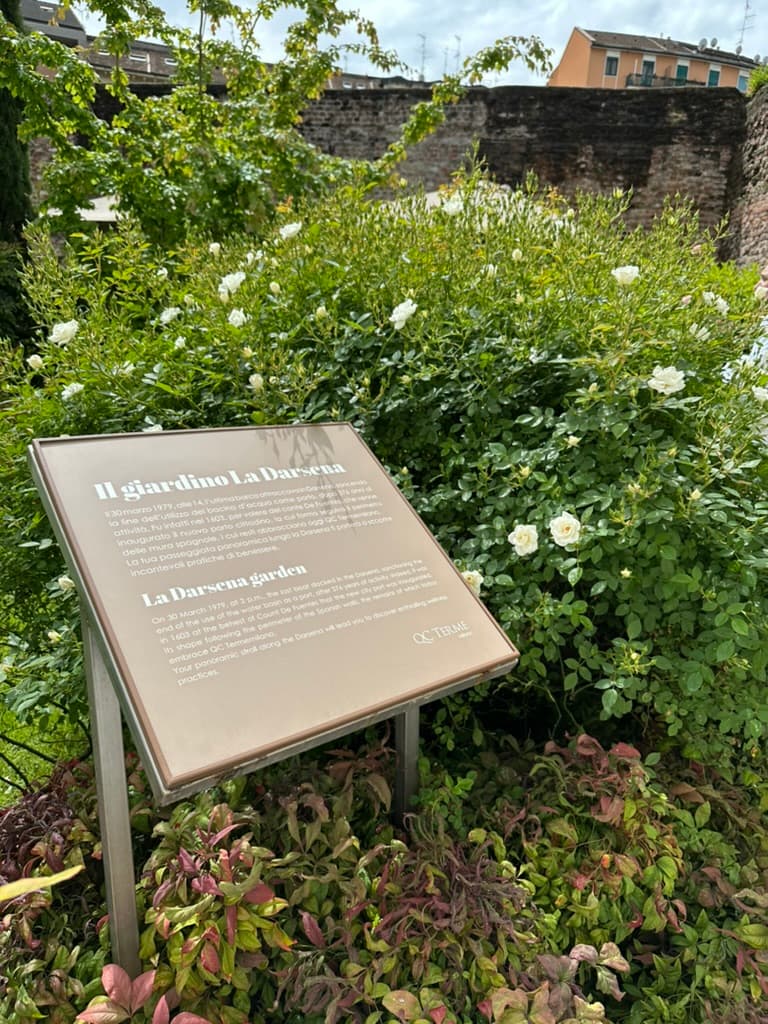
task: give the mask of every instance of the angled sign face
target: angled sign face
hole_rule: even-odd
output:
[[[123,711],[143,759],[158,801],[165,804],[213,784],[217,779],[266,764],[513,668],[519,655],[350,424],[327,424],[114,435],[36,440],[29,449],[33,474],[75,579]]]

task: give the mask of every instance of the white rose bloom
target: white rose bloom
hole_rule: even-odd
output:
[[[699,341],[704,342],[710,339],[712,333],[704,326],[700,326],[697,322],[690,325],[689,330],[692,336]]]
[[[768,389],[758,386],[754,386],[752,389],[752,393],[755,398],[759,401],[763,402],[768,401]]]
[[[79,322],[75,319],[65,322],[56,323],[53,327],[49,336],[49,341],[54,344],[60,345],[64,345],[74,338],[78,331],[79,327]]]
[[[238,271],[222,277],[218,287],[219,298],[223,301],[227,301],[235,293],[246,278],[246,274],[242,271]]]
[[[47,632],[47,636],[50,642],[55,644],[61,641],[62,637],[61,633],[56,630],[52,629]]]
[[[628,286],[634,283],[640,273],[638,265],[627,265],[615,268],[610,272],[620,286]]]
[[[394,308],[389,320],[394,326],[396,330],[401,330],[405,324],[418,309],[417,305],[412,299],[408,298]]]
[[[568,447],[575,447],[580,444],[581,438],[575,435],[569,435],[566,439],[566,443]]]
[[[221,248],[220,243],[216,242],[211,242],[209,245],[208,250],[210,254],[216,257],[220,256]]]
[[[320,320],[324,319],[328,317],[328,313],[327,309],[325,305],[321,305],[316,308],[315,315],[316,319]]]
[[[465,582],[474,595],[479,598],[484,578],[480,572],[476,570],[467,570],[461,573]]]
[[[277,281],[272,281],[269,285],[269,290],[273,296],[279,296],[282,290],[280,285]]]
[[[279,229],[279,233],[281,240],[288,240],[296,236],[301,231],[303,224],[302,222],[294,222],[285,225]]]
[[[560,546],[567,547],[578,543],[581,534],[582,526],[578,519],[568,512],[564,512],[550,521],[549,528],[554,542]]]
[[[264,386],[264,377],[259,373],[254,373],[249,377],[248,386],[256,393],[260,392]]]
[[[68,400],[83,390],[84,390],[84,385],[78,382],[73,382],[63,388],[61,397],[64,401]]]
[[[175,307],[168,307],[161,312],[159,319],[160,324],[164,325],[168,324],[178,317],[181,312],[181,308],[173,306]]]
[[[670,395],[682,390],[685,386],[685,375],[684,371],[677,370],[674,366],[662,367],[658,365],[654,368],[652,376],[648,379],[647,383],[648,387],[664,395]]]
[[[184,349],[186,346],[186,338],[183,336],[178,336],[174,341],[174,349]]]
[[[464,205],[462,197],[460,194],[454,194],[444,201],[441,205],[446,214],[450,216],[454,216],[462,212]]]
[[[228,323],[233,326],[238,328],[243,326],[247,322],[248,317],[241,308],[233,308],[228,317]]]
[[[72,579],[67,575],[63,575],[59,577],[57,582],[59,587],[62,591],[69,591],[75,589],[76,585]]]
[[[169,273],[167,267],[160,267],[156,272],[156,276],[161,280],[167,280]]]
[[[37,354],[33,354],[27,358],[26,362],[31,369],[35,371],[42,369],[43,365],[43,360],[41,356]]]
[[[521,557],[535,552],[538,548],[538,531],[536,526],[527,524],[518,524],[508,536],[508,541],[515,549],[516,554]]]

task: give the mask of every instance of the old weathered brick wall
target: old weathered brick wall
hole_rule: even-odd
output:
[[[758,263],[762,266],[768,264],[768,89],[763,88],[748,104],[746,114],[746,135],[742,153],[743,173],[743,187],[732,211],[732,228],[739,241],[732,255],[743,265]]]
[[[528,169],[535,171],[540,180],[557,186],[568,195],[578,191],[611,191],[615,186],[634,191],[628,220],[633,224],[649,224],[658,211],[664,196],[678,194],[692,198],[706,226],[715,224],[728,212],[740,188],[740,157],[745,131],[744,99],[734,90],[662,89],[627,91],[571,89],[511,89],[495,90],[480,150],[497,179],[513,183],[521,180]]]
[[[430,91],[424,87],[411,89],[351,90],[329,90],[305,111],[300,129],[305,137],[324,152],[353,159],[373,159],[381,156],[397,137],[413,106],[430,98]],[[444,124],[438,131],[410,149],[407,160],[401,166],[401,172],[412,184],[423,184],[428,191],[450,181],[451,174],[461,166],[474,141],[484,135],[488,112],[488,90],[471,90],[462,102],[448,107]]]
[[[711,226],[719,222],[735,203],[741,189],[741,152],[745,137],[745,100],[736,90],[668,89],[627,91],[524,87],[471,90],[464,100],[448,110],[446,122],[434,136],[414,148],[402,170],[407,179],[430,190],[447,181],[474,141],[496,180],[515,186],[533,171],[542,183],[554,185],[570,196],[578,190],[633,189],[630,223],[648,225],[659,209],[663,196],[679,193],[692,199],[700,211],[703,224]],[[353,157],[379,156],[397,134],[412,104],[428,94],[423,90],[330,91],[307,110],[301,129],[306,137],[326,152]]]
[[[730,229],[721,253],[742,263],[768,263],[768,89],[748,103],[735,89],[660,89],[627,91],[524,87],[470,90],[461,102],[448,108],[443,127],[411,151],[401,171],[411,183],[431,190],[448,181],[474,143],[497,181],[515,186],[532,173],[570,196],[578,190],[609,191],[616,187],[633,190],[629,224],[650,224],[665,196],[679,194],[694,200],[705,226],[714,226],[730,213]],[[364,159],[379,157],[396,137],[412,106],[430,96],[427,88],[328,91],[305,111],[301,132],[327,153]],[[107,120],[115,111],[114,102],[102,89],[96,109]],[[139,85],[135,91],[145,94],[167,91],[168,87]]]

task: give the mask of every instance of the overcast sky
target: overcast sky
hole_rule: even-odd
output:
[[[768,14],[756,0],[714,0],[672,3],[655,0],[583,0],[577,6],[564,0],[536,0],[526,3],[505,3],[500,0],[357,0],[342,0],[342,6],[355,8],[375,23],[383,46],[395,49],[411,70],[411,77],[439,78],[445,70],[454,71],[461,60],[504,35],[537,35],[553,53],[553,65],[558,61],[574,25],[587,29],[666,36],[694,44],[703,38],[717,39],[719,48],[733,52],[740,43],[746,56],[768,55]],[[288,21],[285,10],[260,33],[263,58],[270,61],[280,56],[281,27]],[[532,75],[525,68],[512,66],[507,73],[485,84],[545,84],[546,77]],[[184,0],[157,0],[167,10],[170,22],[186,22]],[[366,72],[371,70],[356,57],[349,56],[346,69],[351,72]],[[94,32],[87,17],[83,18],[87,28]]]

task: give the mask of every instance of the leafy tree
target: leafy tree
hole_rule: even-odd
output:
[[[303,0],[290,8],[299,14],[284,36],[284,59],[269,67],[261,58],[256,28],[283,7],[274,0],[261,0],[249,11],[228,0],[190,0],[189,10],[198,17],[197,29],[171,28],[160,10],[143,0],[93,0],[89,7],[107,22],[98,46],[114,54],[116,67],[107,87],[122,107],[109,126],[96,118],[91,109],[97,86],[96,73],[71,50],[48,39],[23,37],[7,24],[0,33],[0,83],[26,104],[25,136],[45,135],[51,139],[57,155],[47,180],[52,203],[70,217],[95,194],[117,194],[121,208],[134,214],[152,239],[173,245],[194,229],[222,237],[239,228],[262,234],[280,202],[318,194],[354,176],[378,185],[390,174],[409,146],[440,124],[445,104],[457,100],[464,86],[518,58],[534,69],[546,66],[549,54],[535,38],[510,37],[465,61],[461,72],[438,84],[430,101],[417,106],[401,137],[377,163],[357,163],[323,155],[307,143],[296,129],[306,105],[320,95],[346,52],[363,54],[384,72],[400,66],[397,56],[381,48],[374,25],[354,11],[342,11],[334,0]],[[176,62],[175,87],[169,95],[140,101],[132,92],[118,58],[128,53],[133,39],[150,36],[168,45]],[[217,98],[209,87],[222,74],[226,83],[226,100]],[[233,43],[221,37],[225,25]]]

